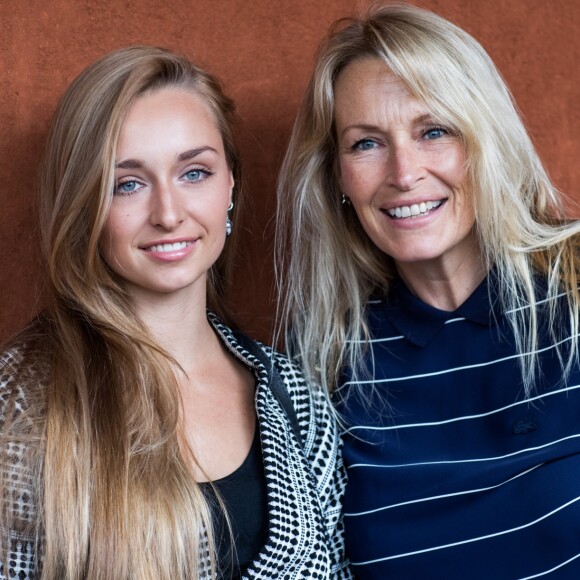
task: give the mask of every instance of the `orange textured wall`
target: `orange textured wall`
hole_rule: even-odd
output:
[[[275,206],[275,178],[299,101],[310,71],[317,44],[335,18],[358,13],[370,4],[369,0],[225,0],[221,2],[206,0],[23,0],[18,2],[0,0],[0,197],[0,341],[24,325],[42,303],[42,269],[34,213],[35,178],[50,117],[63,90],[83,67],[113,48],[139,43],[161,45],[186,54],[221,78],[229,94],[236,100],[241,120],[241,145],[250,201],[242,219],[235,224],[247,231],[236,275],[236,303],[240,321],[252,333],[266,340],[270,329],[275,298],[272,285],[272,218]],[[462,26],[482,42],[507,79],[547,168],[560,189],[580,201],[577,185],[580,175],[579,66],[580,1],[568,0],[414,0],[417,5],[432,9]],[[580,216],[570,203],[570,214]]]

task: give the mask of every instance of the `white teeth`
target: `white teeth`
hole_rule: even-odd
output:
[[[154,245],[149,247],[148,250],[154,252],[167,252],[180,250],[186,247],[192,243],[183,241],[181,242],[176,242],[172,244],[170,243]]]
[[[391,217],[400,218],[406,218],[425,215],[431,210],[437,208],[443,204],[443,199],[438,201],[428,201],[417,204],[413,204],[410,206],[404,206],[388,209],[387,212]]]

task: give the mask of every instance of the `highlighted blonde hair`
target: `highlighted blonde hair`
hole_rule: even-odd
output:
[[[23,356],[21,376],[16,378],[28,404],[25,414],[8,406],[1,435],[4,450],[14,441],[24,446],[36,486],[35,497],[38,507],[37,536],[44,539],[37,556],[43,579],[97,578],[111,580],[127,579],[198,578],[201,574],[199,554],[215,562],[210,510],[199,485],[193,479],[191,467],[195,460],[184,438],[174,361],[156,344],[137,315],[122,282],[106,265],[98,246],[114,188],[116,144],[128,108],[143,94],[169,87],[190,91],[201,99],[211,111],[223,139],[226,159],[237,186],[241,183],[238,156],[232,136],[233,105],[214,78],[179,55],[159,48],[137,46],[114,51],[82,71],[66,92],[56,111],[48,141],[40,183],[41,221],[52,301],[43,317],[14,342]],[[208,305],[224,317],[223,296],[234,233],[209,276]],[[27,379],[26,367],[41,364],[47,381],[41,387]],[[11,529],[10,509],[2,505],[4,531]]]
[[[477,233],[487,266],[496,270],[504,310],[514,312],[511,318],[521,366],[524,388],[529,395],[537,375],[538,312],[534,275],[540,274],[548,279],[548,299],[566,291],[570,327],[553,331],[578,335],[578,223],[566,223],[561,197],[552,185],[534,149],[506,85],[487,53],[468,33],[433,13],[408,5],[390,5],[372,8],[365,18],[340,20],[322,46],[296,121],[280,175],[278,191],[278,213],[277,268],[284,301],[280,317],[286,329],[286,341],[291,354],[299,358],[307,376],[332,390],[346,364],[359,373],[367,334],[364,314],[365,304],[372,292],[387,292],[395,273],[394,263],[369,240],[351,207],[341,205],[334,120],[334,85],[342,70],[353,62],[368,58],[378,59],[407,86],[409,90],[442,123],[450,127],[461,138],[466,153],[468,179],[475,209]],[[569,353],[562,362],[565,373],[578,358],[577,340],[571,340]],[[550,321],[562,319],[551,299]]]

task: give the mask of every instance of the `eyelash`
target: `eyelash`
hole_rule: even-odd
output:
[[[444,135],[448,135],[452,133],[446,128],[442,126],[435,125],[425,129],[422,134],[423,137],[426,137],[429,133],[433,132],[438,131],[442,133],[438,138]]]
[[[351,147],[351,151],[364,151],[372,149],[379,144],[377,142],[374,138],[364,137],[357,140]],[[442,133],[433,139],[426,139],[429,140],[435,140],[446,135],[450,135],[454,134],[447,128],[439,125],[434,125],[424,129],[421,134],[421,138],[426,138],[430,132],[438,132]],[[368,149],[364,149],[360,146],[364,143],[370,143],[374,145]]]
[[[196,183],[202,181],[203,181],[214,174],[214,172],[207,169],[201,168],[197,168],[193,167],[195,168],[191,168],[184,173],[183,176],[184,177],[191,173],[199,173],[203,175],[200,179],[192,180],[187,180]]]
[[[128,196],[133,194],[143,186],[144,185],[137,180],[133,178],[125,178],[127,179],[122,179],[117,182],[114,189],[114,195],[121,196]],[[121,186],[133,183],[141,187],[139,187],[130,191],[122,191]]]
[[[358,140],[351,146],[351,150],[354,151],[365,151],[369,149],[362,149],[361,146],[364,143],[373,143],[373,149],[375,145],[377,145],[376,141],[371,138],[365,137]]]
[[[117,182],[114,189],[114,195],[121,196],[128,196],[133,194],[140,190],[145,185],[135,178],[124,178]],[[214,174],[214,172],[203,168],[191,168],[182,174],[182,179],[191,173],[197,173],[201,174],[200,179],[185,180],[193,183],[197,183],[203,181]],[[120,188],[124,185],[133,183],[136,184],[136,188],[130,191],[124,191]]]

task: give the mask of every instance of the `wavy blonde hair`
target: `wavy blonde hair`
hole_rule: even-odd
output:
[[[74,81],[59,103],[50,131],[40,182],[40,217],[52,301],[40,320],[16,340],[24,352],[22,379],[28,406],[24,428],[17,412],[10,411],[2,436],[24,444],[35,476],[39,516],[36,533],[44,542],[38,547],[43,579],[124,579],[197,578],[200,573],[199,554],[209,554],[213,571],[215,564],[211,519],[207,502],[190,469],[193,458],[183,433],[174,361],[156,344],[135,312],[121,279],[112,272],[100,254],[99,244],[115,181],[115,151],[122,123],[132,103],[143,94],[167,87],[184,88],[201,98],[212,112],[224,143],[226,159],[236,183],[235,199],[239,206],[240,165],[232,134],[234,107],[214,78],[179,55],[159,48],[139,46],[113,51],[87,68]],[[236,230],[209,276],[208,306],[225,317],[224,293]],[[26,381],[26,366],[40,359],[47,373],[46,390]],[[11,513],[3,504],[2,514]],[[10,521],[1,522],[9,530]]]
[[[526,393],[530,393],[537,375],[538,313],[534,275],[539,273],[548,279],[548,299],[566,291],[570,324],[567,330],[573,338],[578,332],[578,223],[565,223],[562,199],[548,178],[515,107],[508,88],[487,53],[469,34],[436,14],[408,5],[389,5],[372,8],[365,18],[340,20],[322,46],[296,121],[279,179],[278,206],[277,272],[284,301],[280,314],[291,354],[299,358],[307,376],[332,390],[345,364],[357,372],[366,372],[361,363],[368,335],[364,314],[365,302],[374,291],[386,293],[395,274],[394,262],[370,241],[351,207],[341,205],[334,120],[334,85],[343,68],[365,57],[380,59],[436,117],[460,136],[466,152],[468,178],[475,208],[477,234],[488,268],[495,267],[499,279],[500,298],[506,311],[513,311],[512,322]],[[573,339],[569,353],[562,362],[564,372],[578,359],[577,341]],[[561,314],[551,300],[550,321],[561,320]]]

